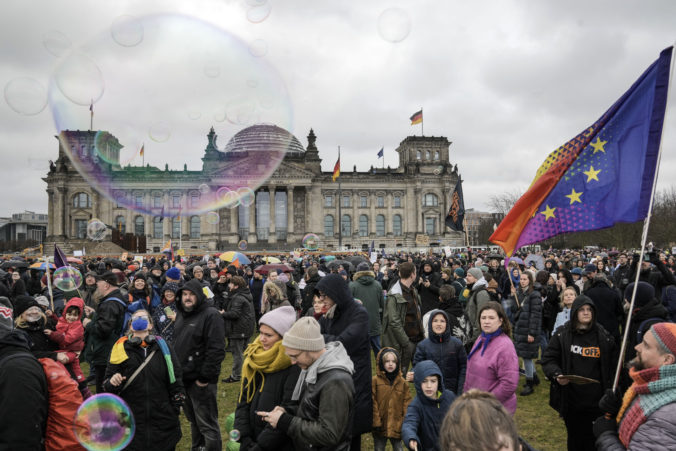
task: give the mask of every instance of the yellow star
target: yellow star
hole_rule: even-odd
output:
[[[571,194],[564,196],[567,197],[570,199],[570,205],[571,205],[575,202],[580,202],[581,204],[581,200],[580,197],[583,192],[576,192],[573,187]]]
[[[606,141],[602,141],[601,142],[600,137],[597,136],[597,141],[590,144],[594,149],[593,155],[594,154],[599,151],[605,153],[604,145],[608,142]]]
[[[539,213],[545,215],[545,221],[546,221],[551,218],[555,218],[554,212],[556,209],[556,207],[552,208],[547,205],[545,211]]]
[[[587,175],[587,182],[589,182],[593,180],[599,181],[598,176],[598,174],[602,171],[600,170],[594,170],[593,166],[590,166],[590,168],[588,171],[584,171],[583,174]]]

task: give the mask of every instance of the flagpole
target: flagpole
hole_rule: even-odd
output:
[[[654,200],[662,151],[663,137],[664,131],[660,136],[660,143],[658,147],[658,152],[656,166],[650,198],[648,211],[644,222],[641,240],[641,248],[639,256],[639,260],[636,264],[636,272],[632,294],[627,316],[620,352],[612,389],[614,393],[619,383],[620,372],[622,368],[626,349],[629,329],[632,317],[641,269],[641,265],[643,260]],[[672,49],[670,65],[669,81],[667,85],[666,101],[664,117],[664,123],[667,124],[669,94],[674,68],[674,52],[676,43]]]
[[[339,250],[342,250],[342,200],[341,191],[340,168],[340,146],[338,146],[338,151],[339,155],[338,156],[339,172],[338,179],[339,183],[338,190],[338,213],[339,219],[338,217],[339,227]]]

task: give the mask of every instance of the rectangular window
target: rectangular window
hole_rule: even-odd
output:
[[[143,195],[141,194],[136,194],[135,197],[135,204],[138,208],[139,207],[143,206]]]
[[[77,219],[74,221],[75,229],[75,234],[78,239],[83,239],[87,238],[87,220],[81,219]]]
[[[384,205],[385,201],[384,196],[377,196],[377,207],[382,208],[386,205]]]
[[[180,204],[180,195],[173,195],[172,198],[172,207],[175,208],[179,208]]]
[[[363,208],[368,207],[367,196],[363,195],[361,196],[360,197],[360,207]]]
[[[343,196],[342,199],[342,207],[350,207],[350,196]]]
[[[162,207],[162,197],[160,196],[154,196],[153,199],[153,206],[154,208],[158,208]]]
[[[332,195],[329,195],[325,196],[325,207],[333,207],[333,197]]]
[[[191,206],[194,207],[198,206],[199,200],[199,195],[195,194],[192,194],[191,197]]]
[[[398,196],[394,196],[394,207],[396,208],[400,208],[401,206],[401,196],[400,196],[396,195]]]
[[[425,218],[425,231],[427,235],[433,235],[435,234],[436,224],[436,218],[428,217],[429,218]]]
[[[181,230],[180,219],[173,218],[172,223],[172,231],[171,235],[172,239],[178,239],[180,238]]]

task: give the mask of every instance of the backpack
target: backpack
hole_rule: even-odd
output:
[[[676,285],[667,285],[662,291],[662,303],[666,308],[669,314],[669,320],[672,322],[676,322]]]
[[[500,304],[501,302],[499,298],[498,294],[492,291],[489,291],[485,285],[482,285],[475,293],[477,294],[482,291],[484,290],[488,293],[491,300]]]
[[[82,428],[87,426],[74,422],[77,411],[83,401],[77,382],[73,379],[62,364],[49,358],[36,359],[41,365],[46,377],[48,396],[48,413],[45,432],[45,451],[70,450],[86,450],[80,444],[75,435],[74,431],[75,427]],[[28,358],[35,358],[32,354],[25,352],[20,352],[9,355],[0,361],[0,365],[10,359],[19,357]]]

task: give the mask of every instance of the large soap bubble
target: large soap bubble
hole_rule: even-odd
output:
[[[394,43],[402,42],[409,34],[411,29],[411,22],[410,18],[406,12],[399,8],[389,8],[382,12],[378,19],[378,23],[377,25],[380,36],[385,40]]]
[[[316,234],[312,233],[308,233],[303,237],[302,242],[302,246],[306,249],[312,251],[317,250],[319,246],[319,238]]]
[[[88,221],[87,228],[87,235],[88,239],[95,241],[101,241],[104,237],[107,229],[106,224],[101,221],[101,220],[97,218],[93,218]]]
[[[240,205],[240,197],[251,193],[270,177],[290,149],[297,149],[300,143],[287,131],[292,129],[291,104],[285,84],[277,72],[258,51],[252,54],[250,45],[227,31],[195,18],[173,14],[162,14],[116,20],[114,29],[103,30],[95,38],[65,55],[53,72],[49,87],[49,101],[62,149],[78,171],[95,190],[120,206],[145,215],[177,215],[179,204],[183,215],[200,214]],[[220,127],[214,132],[227,142],[219,148],[216,139],[208,135],[212,126]],[[246,133],[252,125],[263,128],[262,132]],[[157,181],[150,188],[135,188],[150,181]],[[135,45],[132,38],[141,32],[142,40]],[[251,139],[264,141],[264,145],[252,146]],[[88,129],[93,117],[93,131],[77,132]],[[191,187],[185,187],[184,180],[191,180]]]
[[[116,451],[125,448],[131,441],[135,432],[135,420],[126,402],[114,394],[102,393],[91,397],[84,401],[77,411],[74,429],[75,435],[79,442],[89,451],[101,451],[105,450]]]
[[[63,291],[72,291],[78,289],[82,284],[83,279],[80,271],[74,267],[68,266],[64,266],[55,270],[53,277],[53,283],[55,287]]]
[[[41,83],[30,77],[18,77],[11,80],[5,85],[4,92],[4,98],[9,107],[17,113],[23,115],[35,115],[41,112],[47,105],[47,91]]]

